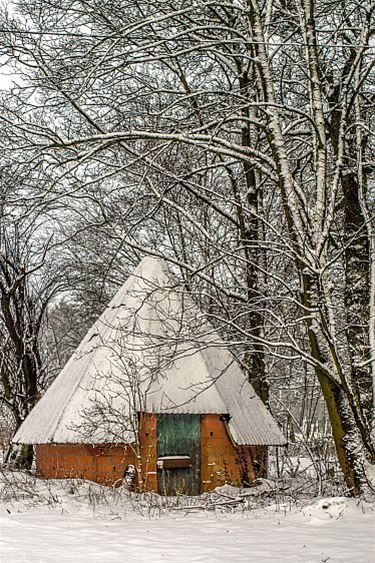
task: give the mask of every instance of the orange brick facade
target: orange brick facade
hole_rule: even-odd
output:
[[[102,445],[98,446],[65,444],[36,445],[36,467],[37,475],[43,478],[81,478],[108,485],[121,484],[126,466],[131,464],[136,467],[138,475],[137,487],[142,490],[157,491],[157,415],[145,414],[141,419],[139,440],[140,448],[133,445]],[[201,492],[209,491],[222,484],[245,485],[251,484],[256,478],[265,476],[267,468],[267,446],[237,446],[233,443],[227,430],[226,422],[218,415],[202,415],[201,470]]]
[[[135,453],[130,445],[102,445],[98,446],[65,444],[36,445],[36,469],[37,475],[43,478],[77,478],[86,479],[108,485],[112,485],[123,478],[124,468],[129,464],[135,464]]]
[[[267,471],[267,447],[257,446],[236,446],[231,439],[227,429],[226,422],[218,415],[203,415],[202,420],[201,484],[201,491],[203,492],[211,490],[218,486],[228,483],[238,486],[245,485],[250,485],[256,478],[265,476]]]

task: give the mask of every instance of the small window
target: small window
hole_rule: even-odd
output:
[[[211,438],[213,435],[214,437],[214,434],[212,430],[210,433]]]

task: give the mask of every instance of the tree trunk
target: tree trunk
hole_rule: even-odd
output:
[[[35,405],[38,399],[38,378],[40,371],[40,359],[37,347],[37,333],[33,323],[26,316],[32,311],[27,309],[29,305],[25,294],[25,287],[19,287],[15,290],[8,290],[3,286],[0,302],[2,315],[4,324],[8,332],[12,348],[8,353],[13,355],[14,370],[20,375],[16,386],[10,384],[9,368],[4,364],[0,372],[0,376],[6,392],[7,403],[13,414],[17,430]],[[25,445],[12,451],[9,457],[18,468],[30,469],[33,461],[33,447]],[[26,283],[25,276],[22,283]]]
[[[363,411],[369,427],[371,427],[373,401],[372,400],[372,378],[370,362],[369,323],[369,306],[370,284],[369,268],[370,262],[368,233],[361,207],[359,196],[359,187],[356,178],[352,173],[342,177],[344,214],[345,278],[344,298],[346,318],[346,329],[351,368],[351,381],[358,405]]]
[[[250,331],[250,335],[254,336],[253,351],[245,356],[244,361],[247,371],[249,380],[257,394],[266,405],[269,401],[269,383],[266,376],[266,369],[264,347],[258,342],[263,335],[263,319],[259,309],[259,302],[261,298],[261,279],[260,271],[257,265],[262,264],[263,252],[259,244],[261,237],[261,228],[259,218],[259,213],[261,192],[258,184],[256,171],[249,162],[242,163],[246,189],[245,203],[241,201],[237,191],[234,186],[235,198],[238,203],[237,212],[240,229],[241,242],[244,247],[244,251],[246,262],[245,268],[246,274],[247,293],[250,310],[248,316],[248,324]],[[249,107],[243,107],[242,112],[245,121],[242,127],[242,146],[249,147],[256,144],[248,121],[251,117]],[[249,98],[252,90],[249,75],[238,64],[239,83],[242,96]]]
[[[335,358],[332,358],[332,342],[327,341],[327,335],[323,333],[320,320],[325,311],[321,310],[323,298],[319,290],[318,281],[304,273],[303,278],[303,300],[304,306],[309,308],[311,312],[306,321],[312,357],[317,361],[315,372],[323,393],[329,417],[339,462],[350,494],[355,495],[360,494],[365,479],[364,470],[364,465],[366,458],[373,462],[373,451],[371,442],[363,426],[363,421],[358,418],[357,407],[350,390],[335,366]],[[329,324],[325,318],[324,322]],[[327,371],[323,368],[327,366]]]

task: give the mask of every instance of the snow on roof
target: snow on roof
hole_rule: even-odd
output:
[[[131,442],[135,440],[137,412],[158,413],[229,414],[229,429],[235,442],[241,445],[282,445],[286,442],[275,421],[255,392],[228,348],[187,294],[171,276],[164,260],[148,257],[143,259],[84,338],[66,365],[16,433],[13,442],[26,444]]]

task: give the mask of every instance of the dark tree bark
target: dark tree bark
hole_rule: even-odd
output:
[[[40,391],[39,384],[42,374],[42,365],[38,340],[43,315],[47,301],[43,303],[38,297],[33,295],[30,286],[29,273],[22,263],[22,257],[17,254],[17,244],[13,249],[15,253],[11,259],[10,255],[9,240],[5,241],[5,233],[3,230],[0,260],[0,321],[1,339],[4,344],[3,353],[4,360],[0,368],[0,375],[3,392],[2,399],[11,412],[15,423],[15,430],[18,429],[38,400]],[[18,467],[30,469],[33,459],[33,447],[24,445],[16,451],[8,451],[8,461],[14,462]]]

